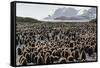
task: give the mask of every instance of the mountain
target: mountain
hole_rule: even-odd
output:
[[[68,17],[63,16],[59,17],[53,19],[55,20],[87,20],[84,18],[79,16],[75,17]]]
[[[96,18],[96,8],[91,8],[87,10],[83,10],[82,12],[84,13],[80,14],[77,14],[81,11],[79,10],[74,9],[76,8],[67,8],[63,7],[65,8],[60,8],[56,9],[54,13],[51,15],[49,15],[43,19],[46,20],[88,20],[86,19],[90,20]]]
[[[54,13],[52,16],[54,18],[62,16],[69,17],[75,17],[77,14],[78,12],[79,11],[73,8],[67,8],[63,7],[65,8],[58,8]]]
[[[88,10],[84,10],[82,15],[80,16],[82,16],[89,19],[95,19],[96,17],[96,8],[91,8]]]

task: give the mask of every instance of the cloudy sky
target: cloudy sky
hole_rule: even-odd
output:
[[[75,9],[80,11],[79,12],[78,15],[79,13],[79,15],[83,13],[84,10],[87,10],[91,8],[89,7],[84,7],[70,6],[63,6],[59,5],[61,6],[57,5],[49,5],[39,4],[35,4],[21,3],[17,3],[16,6],[16,14],[17,16],[26,17],[30,17],[41,20],[49,15],[53,15],[53,14],[55,11],[56,10],[59,8],[70,8],[70,7]]]

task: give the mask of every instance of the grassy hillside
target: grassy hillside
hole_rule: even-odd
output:
[[[18,17],[17,15],[16,20],[16,22],[26,22],[35,23],[40,22],[38,20],[33,18],[27,17]]]
[[[93,19],[89,22],[94,23],[98,22],[97,21],[96,19]]]

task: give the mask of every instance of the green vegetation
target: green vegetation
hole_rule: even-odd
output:
[[[35,23],[40,22],[38,20],[28,17],[18,17],[17,15],[16,20],[16,22],[28,22]]]
[[[94,23],[98,22],[97,21],[96,19],[93,19],[89,22]]]

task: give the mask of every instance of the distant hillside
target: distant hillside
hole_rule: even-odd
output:
[[[83,20],[81,18],[75,17],[68,17],[62,16],[60,17],[54,18],[54,20]]]
[[[17,15],[16,20],[16,22],[29,22],[34,23],[41,22],[33,18],[25,17],[18,17]]]
[[[89,22],[96,23],[98,21],[95,19],[93,19]]]

